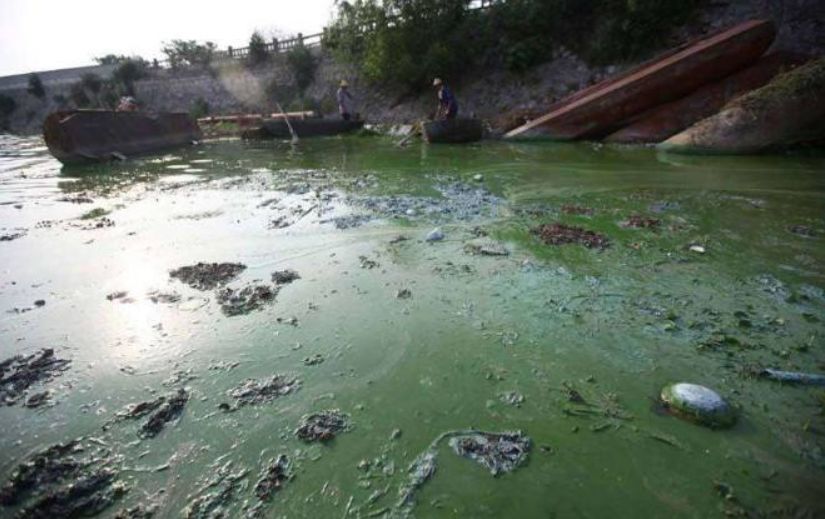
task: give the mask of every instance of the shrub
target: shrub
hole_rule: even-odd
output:
[[[80,82],[83,88],[92,93],[96,95],[100,93],[103,85],[103,80],[97,75],[93,73],[86,73],[81,77]]]
[[[92,106],[92,102],[81,81],[79,81],[70,85],[69,97],[73,104],[78,108],[88,108]]]
[[[192,103],[190,109],[190,115],[195,119],[199,118],[204,117],[209,114],[210,108],[208,102],[202,97],[197,97]]]
[[[27,92],[31,95],[40,99],[44,99],[46,94],[44,86],[40,77],[36,74],[32,74],[29,76],[28,83]]]
[[[311,85],[314,79],[317,66],[317,62],[315,57],[310,50],[301,43],[289,51],[286,56],[287,63],[292,73],[295,84],[301,94]]]
[[[148,75],[147,68],[147,63],[141,59],[130,59],[120,64],[113,72],[111,81],[120,87],[124,94],[129,95],[134,95],[134,82],[144,78]]]
[[[247,59],[249,66],[257,66],[267,62],[269,58],[269,54],[266,48],[266,42],[259,32],[255,31],[251,36],[249,42]]]
[[[200,43],[194,40],[173,40],[163,45],[162,52],[166,55],[170,65],[173,69],[181,67],[208,67],[211,63],[217,46],[212,42],[206,42]]]
[[[107,55],[100,57],[93,58],[97,63],[101,65],[116,65],[130,59],[123,55],[107,54]]]

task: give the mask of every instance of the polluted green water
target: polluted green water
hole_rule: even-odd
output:
[[[1,516],[60,516],[75,507],[107,517],[464,517],[710,517],[723,515],[809,517],[825,515],[825,388],[778,383],[759,375],[765,368],[825,374],[825,157],[674,157],[646,149],[543,143],[396,147],[389,137],[354,137],[251,144],[229,140],[111,165],[63,170],[38,140],[4,136],[0,142],[0,359],[4,381],[0,418]],[[657,399],[663,387],[678,381],[710,386],[734,407],[739,418],[731,428],[711,429],[665,413]],[[241,264],[221,267],[222,281],[177,269],[202,262]],[[296,431],[308,415],[330,411],[316,426]],[[22,472],[17,468],[57,444],[54,448]],[[15,369],[30,379],[7,382]],[[475,437],[473,430],[513,435]],[[443,240],[424,239],[438,227]]]

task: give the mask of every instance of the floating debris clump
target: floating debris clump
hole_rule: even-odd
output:
[[[221,309],[224,314],[229,317],[247,314],[255,310],[259,310],[267,303],[274,301],[278,291],[277,287],[274,288],[267,285],[248,285],[240,289],[224,288],[217,295],[218,302],[221,304]]]
[[[125,410],[117,413],[117,418],[121,420],[135,420],[148,415],[148,420],[142,425],[138,434],[143,438],[151,438],[160,433],[167,423],[178,418],[181,414],[189,398],[189,394],[184,388],[179,388],[177,392],[159,397],[153,400],[128,405]]]
[[[12,406],[18,402],[32,385],[47,383],[66,370],[71,361],[55,357],[53,348],[44,348],[37,353],[26,356],[17,355],[0,362],[0,405]]]
[[[284,269],[286,270],[277,271],[273,272],[271,277],[273,282],[277,285],[281,285],[288,284],[296,280],[300,279],[300,275],[294,270],[290,269]]]
[[[449,444],[456,454],[472,459],[488,468],[493,476],[497,476],[502,473],[510,472],[526,461],[531,445],[531,441],[519,431],[514,432],[492,433],[481,432],[455,436],[450,439]]]
[[[262,501],[268,501],[275,493],[281,489],[286,482],[290,479],[289,468],[289,461],[286,455],[282,454],[275,459],[270,461],[262,472],[254,488],[255,495]]]
[[[657,229],[661,224],[661,220],[659,219],[642,216],[643,215],[633,214],[625,221],[621,223],[622,227],[631,228]]]
[[[28,518],[75,517],[96,515],[110,506],[126,491],[126,487],[117,480],[117,472],[110,468],[111,458],[107,449],[100,448],[95,453],[81,459],[80,454],[91,450],[91,446],[84,444],[84,438],[56,444],[34,455],[18,465],[0,491],[0,505],[7,507],[23,505],[16,517]]]
[[[609,240],[605,236],[589,230],[579,227],[556,223],[551,224],[544,224],[531,230],[532,233],[540,238],[542,242],[548,245],[562,245],[574,243],[583,245],[588,248],[592,248],[603,249],[609,246]]]
[[[240,273],[246,269],[245,265],[238,263],[206,263],[200,262],[194,265],[181,267],[177,269],[170,271],[170,277],[175,278],[195,289],[200,290],[210,290],[227,283],[237,277]]]
[[[249,379],[237,387],[229,391],[228,395],[236,400],[238,407],[249,405],[254,405],[271,402],[273,400],[297,391],[301,386],[301,382],[296,378],[292,378],[278,374],[262,380]]]
[[[294,433],[298,438],[306,442],[314,442],[318,441],[325,442],[334,439],[337,434],[348,430],[350,426],[348,415],[337,409],[332,409],[307,415],[302,418],[301,423]]]

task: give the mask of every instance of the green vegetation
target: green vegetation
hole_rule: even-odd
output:
[[[269,54],[266,48],[266,43],[260,32],[254,31],[250,38],[248,49],[247,61],[250,66],[257,66],[266,63],[269,59]]]
[[[473,66],[505,67],[514,71],[524,71],[551,58],[554,51],[562,47],[572,50],[593,64],[604,64],[639,59],[653,52],[665,43],[672,30],[688,21],[705,0],[685,0],[681,2],[663,2],[656,0],[510,0],[495,3],[488,9],[469,9],[470,0],[356,0],[339,2],[336,18],[325,31],[324,42],[342,60],[360,65],[365,76],[371,81],[419,89],[436,75],[454,80]]]
[[[108,215],[112,211],[102,208],[98,207],[91,210],[87,212],[80,216],[80,219],[85,220],[99,218]]]
[[[31,95],[39,99],[43,100],[46,94],[44,86],[40,77],[36,74],[32,74],[29,76],[28,83],[27,92]]]
[[[308,48],[300,43],[286,53],[287,63],[291,71],[296,85],[301,95],[314,80],[317,64],[316,58]]]
[[[210,108],[208,102],[202,97],[197,97],[192,103],[190,109],[190,115],[196,119],[207,116],[210,112]]]
[[[93,58],[99,65],[116,65],[121,63],[130,59],[126,56],[122,55],[109,54],[104,56]]]
[[[148,63],[142,59],[130,59],[119,64],[112,74],[111,82],[112,90],[121,92],[126,95],[134,95],[134,82],[142,79],[147,76]]]
[[[135,91],[134,86],[135,82],[147,76],[148,63],[141,58],[127,58],[118,65],[112,73],[112,77],[106,80],[93,73],[85,73],[79,81],[70,86],[69,99],[77,108],[99,108],[114,109],[122,95],[134,95]],[[63,97],[63,105],[67,99]]]
[[[162,51],[167,57],[170,67],[174,69],[182,67],[208,67],[211,63],[217,46],[212,42],[207,41],[202,43],[192,40],[173,40],[163,45]]]

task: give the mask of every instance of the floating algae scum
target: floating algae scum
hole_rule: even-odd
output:
[[[372,517],[704,517],[777,511],[792,516],[822,516],[825,464],[825,397],[820,386],[785,384],[760,375],[765,369],[822,374],[825,370],[825,158],[812,156],[713,158],[658,156],[655,151],[583,144],[516,144],[492,142],[462,148],[415,145],[401,150],[388,138],[349,137],[287,143],[224,141],[114,165],[62,170],[38,140],[3,137],[0,143],[0,346],[9,366],[29,366],[27,379],[0,408],[0,473],[4,487],[0,515],[62,513],[93,504],[105,516],[155,512],[155,516]],[[662,388],[679,381],[712,388],[736,409],[737,422],[727,429],[711,429],[663,412],[658,398]],[[61,367],[38,376],[36,359],[46,351]],[[436,227],[445,235],[439,242],[423,240]],[[99,207],[98,218],[80,219]]]

